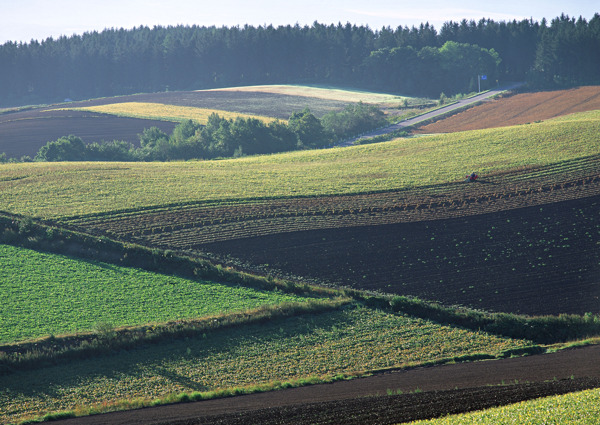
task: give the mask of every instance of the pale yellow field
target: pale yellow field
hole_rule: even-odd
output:
[[[387,94],[353,90],[337,89],[333,88],[296,85],[258,85],[256,86],[248,86],[206,90],[207,91],[227,91],[256,92],[271,93],[287,95],[308,97],[347,102],[357,102],[361,101],[365,103],[399,103],[406,99],[412,99],[408,97]]]
[[[124,102],[104,105],[76,108],[62,108],[65,110],[89,111],[113,115],[138,118],[171,121],[178,122],[186,120],[192,120],[202,124],[206,124],[210,115],[215,113],[224,118],[230,119],[234,119],[238,117],[246,118],[254,118],[266,123],[277,120],[275,118],[227,111],[203,108],[170,105],[157,103],[141,102]]]

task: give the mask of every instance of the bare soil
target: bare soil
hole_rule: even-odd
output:
[[[587,86],[566,90],[549,91],[530,93],[523,93],[487,101],[483,104],[466,110],[436,122],[420,127],[413,132],[418,133],[443,133],[499,127],[523,124],[544,120],[568,114],[600,109],[600,86]]]
[[[65,424],[179,424],[183,425],[212,424],[332,424],[337,423],[360,424],[390,424],[482,409],[535,398],[600,387],[600,346],[590,346],[555,353],[491,361],[447,365],[384,373],[365,378],[266,393],[152,408],[58,421]],[[404,393],[399,395],[387,395],[388,391]]]
[[[600,206],[600,162],[597,157],[583,164],[567,164],[567,175],[546,168],[491,176],[475,184],[461,182],[418,193],[403,191],[359,195],[263,201],[244,205],[206,207],[198,206],[95,218],[91,217],[70,221],[76,229],[152,246],[180,250],[253,272],[340,286],[418,297],[448,305],[463,305],[480,309],[536,315],[570,313],[600,312],[600,264],[596,242],[599,230],[598,213]]]
[[[18,158],[27,155],[33,158],[39,149],[47,143],[72,134],[81,138],[86,143],[117,140],[123,140],[139,146],[139,135],[144,129],[156,126],[167,134],[171,133],[176,124],[172,122],[118,117],[88,112],[45,110],[27,110],[29,111],[18,112],[0,115],[0,153],[5,152],[9,158]]]

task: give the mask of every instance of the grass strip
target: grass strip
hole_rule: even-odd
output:
[[[437,303],[422,300],[415,297],[383,295],[370,295],[361,291],[345,290],[344,294],[373,307],[380,308],[395,312],[400,312],[413,316],[427,319],[440,323],[453,325],[477,331],[481,331],[513,338],[530,340],[538,344],[551,344],[597,337],[600,337],[600,315],[589,313],[584,315],[562,314],[555,316],[530,316],[507,313],[492,313],[461,307],[447,307]]]
[[[210,331],[264,322],[304,314],[322,312],[336,309],[350,302],[348,298],[312,300],[308,302],[286,303],[275,305],[268,305],[245,311],[216,315],[195,319],[171,321],[167,323],[114,328],[109,327],[93,332],[59,336],[51,336],[25,342],[0,346],[0,375],[14,372],[18,370],[31,370],[45,367],[76,359],[84,359],[104,355],[113,351],[126,350],[138,347],[143,344],[158,343],[168,340],[199,336]]]

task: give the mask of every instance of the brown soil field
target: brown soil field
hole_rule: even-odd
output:
[[[139,145],[138,135],[146,128],[154,126],[158,127],[167,134],[171,133],[176,124],[171,122],[117,117],[87,112],[69,111],[59,111],[36,109],[26,111],[9,113],[0,115],[0,153],[5,152],[9,158],[18,158],[27,155],[33,158],[39,149],[48,142],[72,134],[82,138],[87,143],[117,140],[122,140]]]
[[[19,158],[25,155],[33,157],[44,144],[70,134],[80,137],[87,143],[103,141],[124,140],[135,144],[139,142],[138,135],[146,128],[154,126],[158,127],[167,134],[171,133],[176,123],[163,121],[118,117],[102,114],[88,112],[53,110],[57,108],[71,107],[75,108],[125,102],[148,102],[222,110],[287,119],[293,112],[302,110],[307,107],[317,116],[321,116],[331,111],[342,110],[348,103],[335,100],[261,92],[205,91],[192,91],[188,92],[168,92],[132,95],[98,99],[4,113],[0,114],[0,153],[6,153],[9,158]]]
[[[600,367],[597,361],[600,351],[600,345],[554,353],[500,360],[456,364],[389,372],[359,379],[244,396],[143,409],[58,421],[66,425],[127,424],[178,424],[182,425],[219,424],[223,425],[245,424],[392,424],[488,408],[540,397],[600,387]],[[399,395],[386,395],[388,390],[404,392]]]
[[[494,99],[441,120],[418,128],[413,132],[422,134],[431,133],[447,133],[470,130],[490,128],[523,124],[544,120],[573,113],[600,109],[600,86],[587,86],[566,90],[516,94],[511,96]]]
[[[127,213],[120,215],[75,219],[66,223],[77,229],[128,241],[204,256],[236,268],[324,284],[415,296],[449,305],[463,305],[480,309],[528,314],[547,314],[600,312],[600,264],[596,242],[600,227],[598,212],[600,208],[600,158],[589,158],[556,166],[521,170],[490,176],[476,183],[458,182],[417,192],[401,191],[359,195],[259,201],[250,204],[227,206],[197,206]]]

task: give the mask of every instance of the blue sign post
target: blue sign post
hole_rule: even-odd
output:
[[[482,91],[480,89],[480,84],[481,80],[487,80],[487,75],[478,75],[478,92]]]

